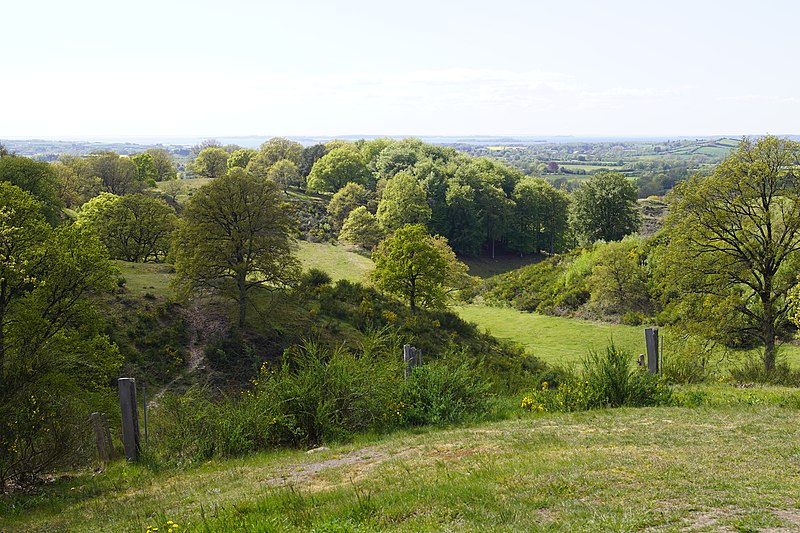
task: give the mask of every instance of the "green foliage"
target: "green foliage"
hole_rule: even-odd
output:
[[[301,175],[305,178],[309,175],[316,161],[325,155],[329,151],[324,144],[317,144],[303,148],[298,165],[298,169]]]
[[[130,157],[136,166],[138,174],[138,181],[154,186],[159,177],[158,171],[155,165],[155,161],[152,155],[146,152],[142,153],[136,154]]]
[[[338,237],[341,241],[358,245],[368,250],[373,249],[385,237],[385,232],[381,225],[377,220],[375,216],[370,213],[365,206],[360,206],[351,211],[345,219]]]
[[[87,167],[80,164],[76,165],[81,171],[100,178],[103,190],[118,195],[124,195],[143,191],[149,185],[140,179],[138,168],[131,158],[121,156],[113,152],[104,152],[89,156],[86,161]]]
[[[671,401],[672,392],[663,379],[640,368],[633,366],[633,358],[631,354],[618,348],[612,343],[603,353],[590,351],[584,362],[582,373],[563,377],[561,382],[554,386],[544,381],[541,386],[523,398],[522,408],[534,411],[577,411],[607,407],[668,405]]]
[[[239,168],[246,169],[251,159],[258,153],[257,150],[251,149],[239,149],[231,152],[226,163],[228,170],[232,170],[234,168]]]
[[[446,294],[463,283],[466,272],[466,266],[459,262],[443,238],[429,236],[423,225],[408,225],[400,228],[390,237],[381,243],[373,254],[375,265],[373,278],[379,288],[407,300],[412,310],[418,305],[435,308],[443,306]]]
[[[284,286],[292,283],[298,274],[299,266],[293,254],[292,240],[289,235],[289,220],[275,184],[252,176],[239,168],[198,189],[187,205],[174,242],[176,286],[188,294],[203,289],[211,289],[232,297],[238,302],[238,326],[244,326],[249,292],[255,286]]]
[[[407,224],[427,224],[431,216],[431,209],[427,204],[425,192],[413,176],[404,172],[399,172],[387,182],[377,209],[376,217],[383,227],[391,232]]]
[[[565,192],[556,189],[542,178],[525,177],[515,185],[513,195],[513,214],[509,223],[509,248],[522,254],[536,253],[544,249],[551,254],[564,251],[567,247],[568,215],[569,198]]]
[[[192,163],[187,166],[187,170],[197,176],[205,178],[218,178],[225,175],[228,169],[227,162],[229,155],[227,151],[221,147],[211,146],[200,151]]]
[[[38,162],[25,157],[20,157],[10,155],[0,158],[0,182],[7,182],[31,193],[41,205],[42,212],[51,224],[59,222],[61,216],[61,209],[64,204],[59,195],[58,177],[51,166],[44,162]]]
[[[290,187],[299,187],[305,182],[300,175],[296,165],[293,161],[286,159],[281,159],[271,166],[267,172],[267,178],[273,181],[281,187],[285,191]]]
[[[559,315],[572,314],[589,301],[590,295],[588,280],[591,273],[593,258],[593,250],[583,250],[564,255],[557,255],[535,264],[496,277],[487,284],[487,291],[483,296],[490,301],[509,303],[519,310]]]
[[[40,212],[40,205],[30,194],[5,182],[0,182],[0,488],[11,478],[29,477],[56,465],[61,465],[86,451],[82,444],[85,426],[81,418],[104,402],[107,384],[119,366],[119,357],[116,349],[101,332],[99,318],[86,297],[96,291],[112,290],[114,272],[104,248],[93,235],[75,226],[64,226],[54,229],[46,224]]]
[[[251,157],[246,167],[248,171],[258,177],[264,178],[268,176],[269,171],[279,160],[288,160],[296,166],[300,164],[302,158],[303,148],[301,144],[284,138],[275,137],[262,144],[257,153]]]
[[[152,159],[156,174],[155,181],[169,181],[177,178],[177,174],[175,164],[172,156],[167,150],[160,148],[152,148],[145,151]]]
[[[636,206],[637,192],[635,185],[622,174],[614,172],[602,172],[591,177],[580,185],[573,195],[573,201],[571,205],[570,222],[578,240],[583,244],[591,244],[598,240],[611,241],[619,240],[627,235],[637,231],[640,224],[640,215]]]
[[[164,261],[170,248],[172,234],[177,224],[176,211],[162,200],[141,194],[118,196],[108,193],[102,193],[84,205],[78,215],[77,223],[95,232],[109,251],[112,258],[133,262]]]
[[[401,395],[402,403],[398,411],[409,425],[442,425],[462,422],[466,420],[478,418],[486,414],[490,407],[489,383],[475,372],[466,362],[436,361],[414,368],[408,379],[403,383]]]
[[[369,193],[365,187],[359,184],[350,182],[348,183],[333,195],[328,203],[327,210],[331,221],[337,229],[341,228],[345,220],[352,211],[358,207],[367,205],[369,198]]]
[[[347,148],[334,148],[315,162],[307,178],[307,191],[312,192],[336,192],[350,182],[367,186],[371,179],[371,175],[367,168],[363,156],[357,151]]]
[[[755,142],[745,139],[734,153],[720,164],[709,177],[695,176],[677,186],[670,214],[669,244],[666,249],[662,274],[666,297],[678,308],[687,296],[696,296],[697,310],[706,315],[709,330],[717,329],[715,322],[730,323],[731,319],[737,322],[739,332],[751,340],[756,339],[765,346],[764,369],[768,374],[775,366],[775,338],[785,326],[787,318],[786,295],[797,283],[797,271],[800,264],[800,178],[795,174],[800,155],[800,143],[774,137],[764,137]],[[712,312],[715,307],[729,310],[728,315]]]
[[[289,350],[284,357],[284,363],[276,367],[264,366],[250,391],[213,402],[206,391],[197,391],[169,399],[154,412],[153,441],[159,443],[153,453],[174,460],[182,458],[205,459],[215,456],[230,456],[281,446],[309,446],[349,439],[356,432],[388,429],[402,424],[402,417],[397,414],[402,377],[401,360],[393,355],[400,350],[397,344],[372,343],[373,349],[352,352],[340,347],[332,350],[314,342],[308,342]]]
[[[644,262],[646,257],[640,241],[635,239],[628,239],[623,241],[611,242],[596,248],[591,276],[588,281],[590,289],[592,303],[606,313],[618,314],[633,313],[647,313],[650,309],[650,300],[648,290],[648,274]]]

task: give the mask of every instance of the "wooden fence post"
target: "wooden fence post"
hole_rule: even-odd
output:
[[[650,373],[660,373],[659,350],[658,328],[645,328],[645,334],[647,357],[647,366]]]
[[[407,344],[403,346],[404,361],[406,365],[405,370],[405,378],[408,379],[415,365],[416,359],[416,354],[417,350],[410,344]]]
[[[122,417],[122,435],[125,455],[128,461],[137,461],[139,457],[140,445],[139,425],[137,404],[136,397],[136,383],[134,378],[120,378],[118,381],[120,405]]]
[[[107,418],[105,413],[95,412],[91,414],[91,419],[93,424],[96,440],[98,452],[98,457],[103,464],[109,463],[113,457],[114,453]]]

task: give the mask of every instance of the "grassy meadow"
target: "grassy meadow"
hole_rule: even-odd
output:
[[[506,420],[443,430],[423,430],[368,437],[315,453],[283,451],[175,468],[157,469],[117,462],[102,473],[85,473],[56,479],[37,496],[9,495],[0,498],[0,531],[146,531],[149,526],[168,532],[170,520],[180,525],[179,531],[783,531],[800,529],[800,444],[800,394],[792,390],[706,386],[677,392],[698,406],[603,410],[566,414],[533,414],[520,410]]]
[[[368,271],[372,269],[373,264],[368,252],[359,252],[357,248],[349,245],[334,245],[323,243],[313,243],[305,241],[298,241],[297,255],[301,262],[304,269],[315,268],[322,270],[328,273],[334,281],[342,279],[354,282],[364,281]]]

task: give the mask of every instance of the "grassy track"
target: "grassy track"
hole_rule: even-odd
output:
[[[776,532],[800,529],[800,397],[797,392],[773,389],[742,389],[705,387],[719,402],[716,406],[604,410],[572,414],[526,414],[512,420],[435,432],[403,433],[341,446],[314,454],[279,452],[161,472],[119,463],[100,475],[84,475],[50,484],[40,496],[0,496],[0,531],[143,531],[153,525],[165,532],[167,519],[180,523],[182,531],[756,531],[768,528]]]

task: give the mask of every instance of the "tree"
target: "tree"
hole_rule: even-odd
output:
[[[466,266],[459,262],[443,237],[431,237],[422,224],[405,225],[396,230],[393,235],[380,243],[373,255],[375,269],[372,274],[372,278],[380,289],[408,300],[411,309],[415,310],[417,305],[434,308],[443,307],[447,293],[458,288],[466,275]]]
[[[129,157],[122,157],[118,154],[111,152],[104,152],[90,156],[91,167],[93,174],[101,179],[104,189],[108,192],[119,195],[130,194],[142,191],[145,187],[145,183],[140,180],[138,170],[134,162]]]
[[[267,178],[276,183],[286,192],[289,186],[298,187],[302,185],[304,181],[300,175],[296,165],[293,161],[286,159],[281,159],[271,166],[267,173]]]
[[[551,254],[566,250],[566,234],[569,228],[568,217],[569,198],[566,193],[555,188],[542,178],[525,177],[516,184],[512,196],[514,207],[509,226],[509,248],[522,254],[537,253],[542,250],[546,250]]]
[[[154,187],[158,177],[158,173],[153,156],[146,152],[143,153],[132,155],[131,159],[137,167],[138,177],[139,181],[140,181]]]
[[[238,302],[238,326],[244,327],[249,293],[254,287],[270,287],[285,286],[294,282],[299,272],[299,263],[293,255],[293,242],[289,233],[290,225],[285,206],[281,204],[279,191],[274,183],[255,177],[240,169],[235,169],[230,173],[198,189],[187,205],[174,242],[176,285],[186,293],[193,293],[201,289],[209,289],[229,295]]]
[[[318,160],[328,153],[327,147],[323,144],[318,144],[310,146],[304,148],[301,154],[300,161],[297,166],[301,175],[305,178],[309,175],[313,166],[316,162]]]
[[[491,242],[491,258],[495,259],[495,242],[504,235],[507,229],[507,225],[514,205],[513,201],[507,197],[505,193],[500,187],[490,184],[485,184],[479,194],[480,208],[483,214],[482,218],[484,227],[484,234]]]
[[[572,210],[570,214],[570,222],[581,244],[590,244],[598,240],[611,241],[620,240],[627,235],[639,230],[640,216],[636,203],[637,197],[636,187],[624,175],[614,172],[601,172],[592,176],[581,184],[573,195]]]
[[[667,255],[669,280],[676,295],[687,293],[702,295],[711,303],[725,301],[742,321],[742,333],[763,343],[765,371],[770,372],[775,369],[776,335],[787,319],[787,292],[798,284],[797,273],[800,263],[800,179],[797,175],[797,166],[800,161],[800,143],[769,136],[755,141],[744,139],[734,153],[717,166],[710,176],[694,176],[676,186],[669,217],[669,242]]]
[[[170,247],[172,233],[176,227],[177,219],[174,209],[161,200],[141,194],[119,196],[104,193],[84,204],[79,214],[77,223],[90,229],[95,232],[108,249],[112,258],[133,262],[163,261],[166,257]]]
[[[224,175],[227,171],[227,162],[229,155],[223,148],[211,146],[203,149],[189,166],[189,171],[203,178],[218,178]]]
[[[390,232],[406,224],[427,224],[431,216],[431,209],[428,205],[425,192],[415,177],[405,172],[401,172],[388,180],[377,209],[376,218]]]
[[[365,206],[359,206],[350,212],[344,221],[339,236],[339,241],[355,244],[367,249],[372,249],[384,238],[385,233],[382,227],[375,217],[369,212]]]
[[[240,149],[232,152],[227,161],[227,166],[228,170],[235,168],[239,168],[246,169],[250,161],[258,152],[253,149]]]
[[[369,193],[366,188],[359,184],[350,182],[343,187],[331,197],[327,207],[327,211],[331,221],[337,229],[341,228],[344,221],[353,210],[360,206],[366,206],[369,199]]]
[[[42,211],[50,222],[54,223],[61,218],[61,210],[64,204],[58,194],[58,180],[55,172],[48,163],[35,161],[26,157],[8,155],[0,159],[0,182],[7,182],[31,193],[41,204]]]
[[[92,234],[70,224],[53,229],[42,216],[40,203],[29,193],[6,182],[0,182],[0,490],[9,478],[34,475],[70,458],[80,446],[85,429],[85,417],[105,397],[107,385],[121,363],[117,350],[102,333],[102,324],[88,297],[95,292],[112,290],[114,270],[104,248]]]
[[[589,282],[592,303],[605,312],[622,314],[629,311],[650,312],[647,272],[644,263],[644,255],[641,249],[641,242],[633,238],[607,243],[597,248],[594,257],[594,263]]]
[[[336,192],[349,182],[357,183],[367,187],[371,179],[371,175],[366,166],[363,156],[357,151],[346,148],[335,148],[316,161],[308,177],[307,184],[307,190],[311,192]]]
[[[263,143],[256,154],[250,160],[246,169],[258,177],[266,177],[270,168],[280,160],[289,160],[297,166],[300,163],[303,151],[303,146],[299,143],[284,138],[276,137]]]
[[[177,173],[174,161],[172,156],[167,150],[160,148],[152,148],[145,151],[152,157],[152,158],[156,173],[155,181],[169,181],[177,178]]]

